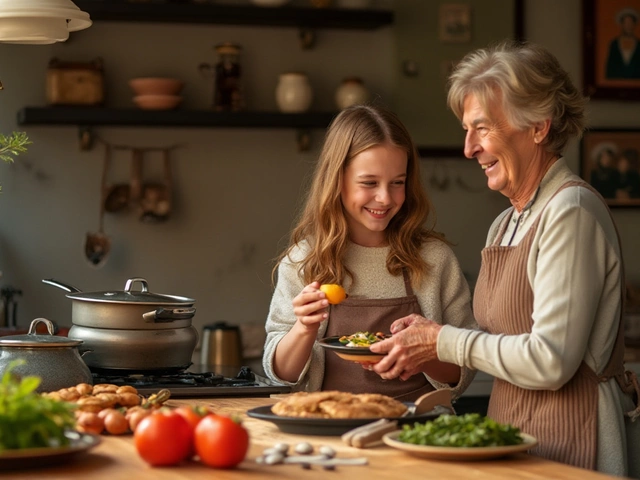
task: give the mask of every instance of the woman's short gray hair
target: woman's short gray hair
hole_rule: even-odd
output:
[[[553,55],[543,47],[534,44],[511,41],[506,41],[495,45],[469,53],[457,64],[449,78],[448,105],[459,119],[462,119],[464,100],[470,94],[475,95],[483,109],[487,110],[492,101],[501,99],[503,111],[512,126],[519,129],[524,129],[538,122],[551,118],[551,127],[543,145],[549,152],[560,155],[564,150],[568,141],[573,137],[580,137],[585,127],[585,109],[587,100],[574,86],[568,74]]]

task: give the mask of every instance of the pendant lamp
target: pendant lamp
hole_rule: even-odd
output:
[[[28,44],[51,44],[57,42],[63,42],[67,40],[70,32],[86,29],[92,24],[89,14],[80,10],[71,0],[0,0],[0,42],[5,43]]]

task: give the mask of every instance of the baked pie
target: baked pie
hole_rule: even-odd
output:
[[[385,395],[373,393],[358,394],[336,391],[322,391],[320,392],[297,392],[282,400],[272,406],[272,412],[279,416],[311,418],[331,418],[335,419],[358,418],[388,418],[399,417],[407,411],[407,407],[403,403]]]

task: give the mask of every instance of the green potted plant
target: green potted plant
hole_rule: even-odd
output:
[[[32,143],[29,140],[25,132],[13,132],[11,135],[7,136],[0,134],[0,160],[8,163],[12,163],[15,157],[22,153],[26,152],[27,150],[26,146]]]

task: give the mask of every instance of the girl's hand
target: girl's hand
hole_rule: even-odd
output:
[[[328,313],[327,308],[329,304],[326,298],[325,293],[319,290],[320,285],[319,282],[314,282],[304,287],[300,294],[295,297],[292,302],[295,316],[300,324],[305,327],[312,330],[317,331],[321,322],[328,317]]]
[[[442,325],[415,314],[395,321],[391,329],[393,334],[391,338],[372,344],[370,350],[375,353],[388,353],[385,357],[371,368],[384,379],[393,379],[398,377],[405,380],[418,373],[423,372],[429,363],[437,359],[437,337]]]

